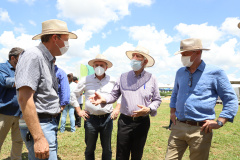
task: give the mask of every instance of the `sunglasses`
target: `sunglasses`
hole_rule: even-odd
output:
[[[193,74],[189,73],[189,82],[188,83],[189,87],[192,87],[192,75]]]

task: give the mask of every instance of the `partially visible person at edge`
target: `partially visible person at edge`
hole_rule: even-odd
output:
[[[119,102],[114,110],[112,104],[99,105],[95,106],[90,102],[88,98],[96,92],[98,92],[104,95],[110,93],[114,86],[116,82],[114,78],[106,74],[106,70],[112,67],[112,63],[108,60],[107,60],[105,56],[101,54],[98,54],[95,59],[89,60],[88,64],[94,68],[95,74],[90,75],[84,78],[78,83],[77,88],[71,95],[70,102],[76,109],[77,114],[85,120],[84,126],[85,130],[85,144],[86,142],[85,159],[88,160],[95,160],[95,154],[94,152],[96,147],[96,143],[98,138],[98,134],[100,134],[100,139],[102,147],[102,160],[111,160],[112,158],[111,140],[113,125],[113,120],[111,119],[116,119],[119,113],[120,106]],[[86,99],[85,104],[85,110],[81,110],[78,103],[77,99],[83,92],[84,91]]]
[[[23,143],[19,129],[19,123],[18,123],[21,113],[17,99],[16,92],[14,75],[15,73],[15,69],[18,62],[19,54],[23,52],[23,48],[15,47],[10,50],[8,57],[10,59],[5,62],[7,63],[0,63],[0,152],[4,141],[7,135],[11,128],[12,145],[11,152],[11,159],[21,160],[22,149]]]
[[[67,117],[67,113],[69,113],[69,114],[71,129],[71,130],[69,131],[74,132],[76,131],[75,124],[75,119],[74,112],[75,108],[72,105],[68,104],[64,109],[62,113],[61,122],[60,131],[62,134],[65,130],[66,121]],[[73,75],[74,74],[70,73],[66,76],[68,77],[68,81],[70,88],[70,92],[72,92],[76,89],[77,85],[74,81],[73,83]]]
[[[213,129],[220,129],[227,121],[232,122],[238,110],[238,99],[224,71],[218,67],[211,65],[205,63],[201,58],[203,50],[210,50],[202,48],[202,43],[200,39],[190,38],[181,41],[180,50],[174,54],[182,54],[181,59],[184,66],[177,71],[173,90],[170,103],[171,113],[170,111],[170,116],[173,123],[171,127],[171,133],[169,137],[167,150],[165,160],[181,159],[188,146],[190,153],[189,158],[192,160],[206,160],[209,158],[209,154],[213,133]],[[216,120],[214,107],[215,107],[218,96],[220,97],[223,103],[223,108],[218,118]]]
[[[127,57],[131,60],[131,66],[133,70],[122,74],[110,94],[103,94],[95,93],[95,96],[89,98],[93,104],[98,105],[102,103],[110,104],[114,102],[122,95],[121,104],[121,114],[118,121],[117,148],[116,160],[124,160],[129,159],[131,152],[131,159],[138,160],[142,158],[144,148],[147,137],[148,131],[150,127],[150,120],[149,115],[156,116],[157,112],[157,108],[159,107],[161,102],[161,98],[159,92],[158,84],[155,76],[148,72],[143,69],[146,67],[152,67],[155,62],[153,58],[150,55],[148,50],[140,46],[137,46],[134,51],[127,51],[126,53]]]
[[[75,120],[75,126],[77,127],[81,127],[81,117],[77,114],[76,110],[74,110]],[[82,110],[83,102],[83,97],[81,94],[78,99],[78,102],[81,110]],[[74,76],[73,79],[73,83],[74,81],[77,85],[78,81],[78,78]]]
[[[58,94],[60,102],[61,112],[62,112],[67,104],[69,104],[70,96],[70,89],[68,80],[67,75],[64,71],[55,64],[56,60],[56,57],[54,57],[53,61],[55,68],[55,72],[58,84]],[[60,117],[61,117],[61,113],[60,112],[56,118],[57,120],[57,125],[59,125]]]
[[[24,141],[28,150],[28,158],[32,160],[37,159],[42,159],[57,160],[57,131],[58,129],[56,117],[60,112],[60,107],[58,93],[58,85],[53,62],[53,56],[60,56],[66,53],[69,47],[68,39],[76,39],[77,35],[68,31],[67,24],[63,21],[53,19],[42,22],[42,33],[33,37],[33,40],[41,39],[41,43],[37,46],[27,50],[20,55],[18,64],[16,68],[16,72],[15,76],[18,99],[23,115],[22,119],[19,120],[20,129],[23,141]]]

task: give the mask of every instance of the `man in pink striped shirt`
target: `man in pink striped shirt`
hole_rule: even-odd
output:
[[[127,51],[126,53],[127,57],[131,60],[131,66],[133,70],[122,74],[116,83],[111,93],[107,95],[101,95],[97,93],[93,96],[89,98],[92,103],[96,105],[103,103],[114,103],[122,94],[121,104],[121,108],[120,110],[121,114],[118,121],[117,150],[116,159],[121,160],[129,159],[130,154],[131,152],[131,159],[138,160],[142,159],[143,150],[147,137],[148,132],[150,125],[150,121],[149,114],[152,116],[156,116],[157,112],[157,109],[160,105],[161,99],[156,78],[150,73],[144,70],[145,67],[152,67],[155,61],[149,54],[148,50],[140,46],[139,46],[133,51]]]

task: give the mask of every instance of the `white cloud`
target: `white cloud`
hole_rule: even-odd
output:
[[[29,22],[31,25],[36,26],[36,25],[35,21],[31,20],[29,20]]]
[[[36,0],[23,0],[29,5],[33,5]]]
[[[30,35],[22,34],[16,38],[12,31],[4,31],[0,37],[0,44],[2,45],[2,49],[0,51],[1,58],[5,60],[8,59],[8,54],[11,49],[11,48],[15,47],[19,47],[25,49],[35,46],[40,42],[36,41],[33,41],[32,38],[34,36]]]
[[[22,27],[14,27],[14,32],[19,33],[17,34],[21,33],[19,34],[23,33],[26,33],[26,29],[25,28],[21,26]]]
[[[147,5],[149,5],[148,6],[152,4],[152,0],[139,0],[141,1],[133,0],[97,0],[99,1],[93,0],[82,1],[78,0],[58,0],[57,3],[57,7],[59,11],[58,17],[68,18],[73,20],[76,24],[83,25],[83,30],[94,31],[92,32],[97,32],[103,28],[108,22],[112,21],[116,21],[124,17],[125,16],[130,14],[129,8],[128,8],[130,4],[137,4],[142,6]]]
[[[240,57],[240,53],[238,53],[235,51],[237,42],[237,39],[235,38],[231,39],[230,39],[219,46],[216,44],[212,44],[210,48],[211,50],[207,52],[203,52],[203,59],[207,61],[206,62],[216,65],[226,70],[233,67],[238,67]]]
[[[19,1],[17,0],[7,0],[10,2],[15,2],[15,3]]]
[[[10,20],[10,16],[9,16],[7,11],[1,8],[0,9],[0,21],[8,22],[13,23],[11,19]]]
[[[221,30],[227,34],[235,35],[239,37],[240,37],[240,29],[238,28],[238,24],[240,21],[240,19],[236,17],[232,18],[234,17],[228,17],[230,18],[226,18],[224,22],[222,23]]]
[[[208,46],[212,43],[219,40],[223,34],[216,26],[208,26],[208,24],[207,23],[199,24],[193,24],[189,25],[181,23],[176,26],[175,27],[175,28],[183,37],[186,36],[189,38],[198,38],[202,40],[203,46],[207,47]]]

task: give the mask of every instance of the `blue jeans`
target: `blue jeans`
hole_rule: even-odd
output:
[[[40,119],[40,124],[45,137],[47,140],[49,144],[49,156],[48,160],[57,160],[57,150],[58,146],[57,141],[57,132],[58,128],[56,118],[47,118],[45,119]],[[35,157],[34,148],[34,142],[32,136],[31,138],[28,142],[26,139],[26,135],[29,131],[27,127],[28,126],[21,126],[20,124],[19,129],[20,127],[21,136],[28,150],[28,159],[31,160],[39,160],[39,159]]]
[[[75,132],[76,130],[75,125],[75,121],[74,110],[75,110],[73,106],[69,105],[67,105],[64,109],[62,113],[61,124],[60,128],[60,132],[63,133],[65,131],[65,127],[67,115],[67,111],[69,110],[69,114],[71,127],[71,132]]]
[[[94,152],[96,147],[96,143],[98,138],[98,133],[100,133],[100,137],[102,148],[102,159],[105,160],[111,160],[112,158],[111,142],[111,138],[113,126],[113,122],[110,115],[106,117],[102,118],[97,117],[92,115],[90,115],[90,118],[86,120],[84,124],[85,132],[85,144],[86,142],[85,159],[88,160],[94,160],[95,158]]]

